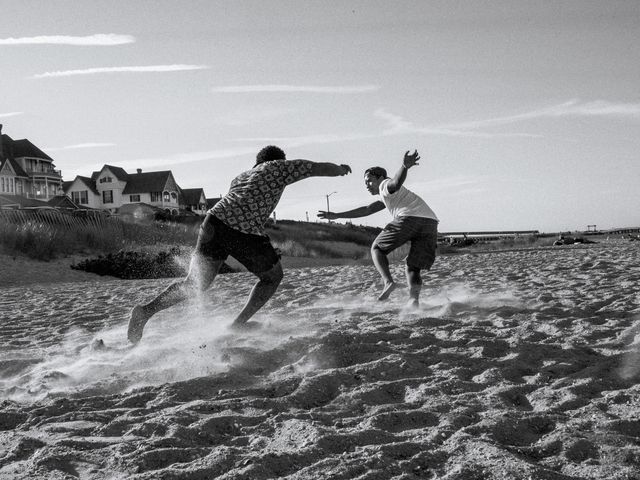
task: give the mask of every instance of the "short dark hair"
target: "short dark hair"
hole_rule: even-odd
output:
[[[261,149],[258,153],[256,157],[256,165],[258,165],[265,162],[277,160],[285,160],[286,156],[284,151],[278,147],[273,145],[269,145]]]
[[[384,168],[375,166],[377,167],[372,167],[368,169],[364,172],[364,175],[371,174],[371,175],[376,177],[387,178],[387,172]]]

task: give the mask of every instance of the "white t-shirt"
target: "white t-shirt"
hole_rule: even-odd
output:
[[[439,221],[436,215],[423,199],[403,186],[393,193],[389,193],[388,186],[390,179],[384,179],[379,186],[379,192],[381,199],[394,218],[412,216],[417,217],[430,218]]]

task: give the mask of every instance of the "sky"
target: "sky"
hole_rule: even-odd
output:
[[[171,170],[181,188],[204,188],[207,198],[225,194],[233,177],[253,166],[258,149],[273,143],[286,150],[287,158],[350,164],[351,176],[306,179],[287,187],[276,210],[277,219],[316,220],[318,210],[344,211],[377,201],[364,189],[363,170],[381,165],[393,176],[407,150],[418,150],[422,161],[409,171],[405,186],[422,197],[440,217],[439,231],[536,230],[547,232],[640,226],[640,1],[327,1],[0,0],[0,124],[13,139],[27,138],[53,158],[65,181],[99,170],[104,164],[120,166],[129,172]],[[392,219],[385,211],[352,222],[380,227]]]

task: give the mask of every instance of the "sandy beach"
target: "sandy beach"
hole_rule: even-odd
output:
[[[381,284],[372,265],[337,265],[287,269],[278,293],[254,319],[255,329],[241,334],[226,329],[254,282],[248,273],[220,275],[211,291],[153,317],[139,346],[130,349],[125,337],[128,313],[134,303],[148,300],[173,280],[120,280],[68,269],[69,259],[40,264],[18,258],[2,273],[0,324],[0,479],[414,479],[640,479],[640,242],[439,257],[425,280],[420,310],[405,309],[406,289],[397,289],[387,303],[374,300]],[[401,263],[391,267],[397,279],[404,278]]]

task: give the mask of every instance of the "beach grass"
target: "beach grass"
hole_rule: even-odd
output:
[[[106,255],[123,251],[154,252],[171,249],[190,250],[195,246],[200,224],[166,221],[130,222],[114,216],[101,215],[81,216],[76,213],[53,210],[39,211],[0,211],[0,252],[11,255],[18,254],[34,259],[46,261],[69,255]],[[305,222],[289,220],[281,220],[276,223],[272,221],[267,222],[265,229],[273,244],[285,257],[364,260],[370,258],[370,245],[380,232],[381,228],[335,223]],[[556,235],[530,235],[519,237],[477,242],[471,245],[452,245],[443,242],[438,245],[438,255],[550,247],[556,239]],[[391,262],[400,261],[406,257],[410,248],[406,245],[388,255]]]
[[[175,222],[154,221],[137,223],[125,221],[117,217],[109,217],[101,215],[82,217],[66,212],[47,210],[43,211],[0,211],[0,248],[4,254],[20,254],[33,259],[47,261],[73,254],[105,255],[121,251],[154,251],[175,247],[192,249],[197,239],[198,225]],[[338,224],[325,224],[305,222],[282,221],[277,223],[269,222],[266,226],[266,231],[275,246],[286,256],[316,258],[340,258],[363,259],[368,257],[370,245],[380,229]]]
[[[52,260],[61,256],[83,253],[92,254],[107,254],[122,250],[132,250],[159,245],[179,245],[194,244],[198,231],[192,226],[175,223],[154,222],[146,224],[141,224],[125,222],[115,217],[108,217],[99,215],[86,217],[56,210],[43,211],[0,211],[0,247],[5,254],[21,254],[29,258],[46,261]]]

